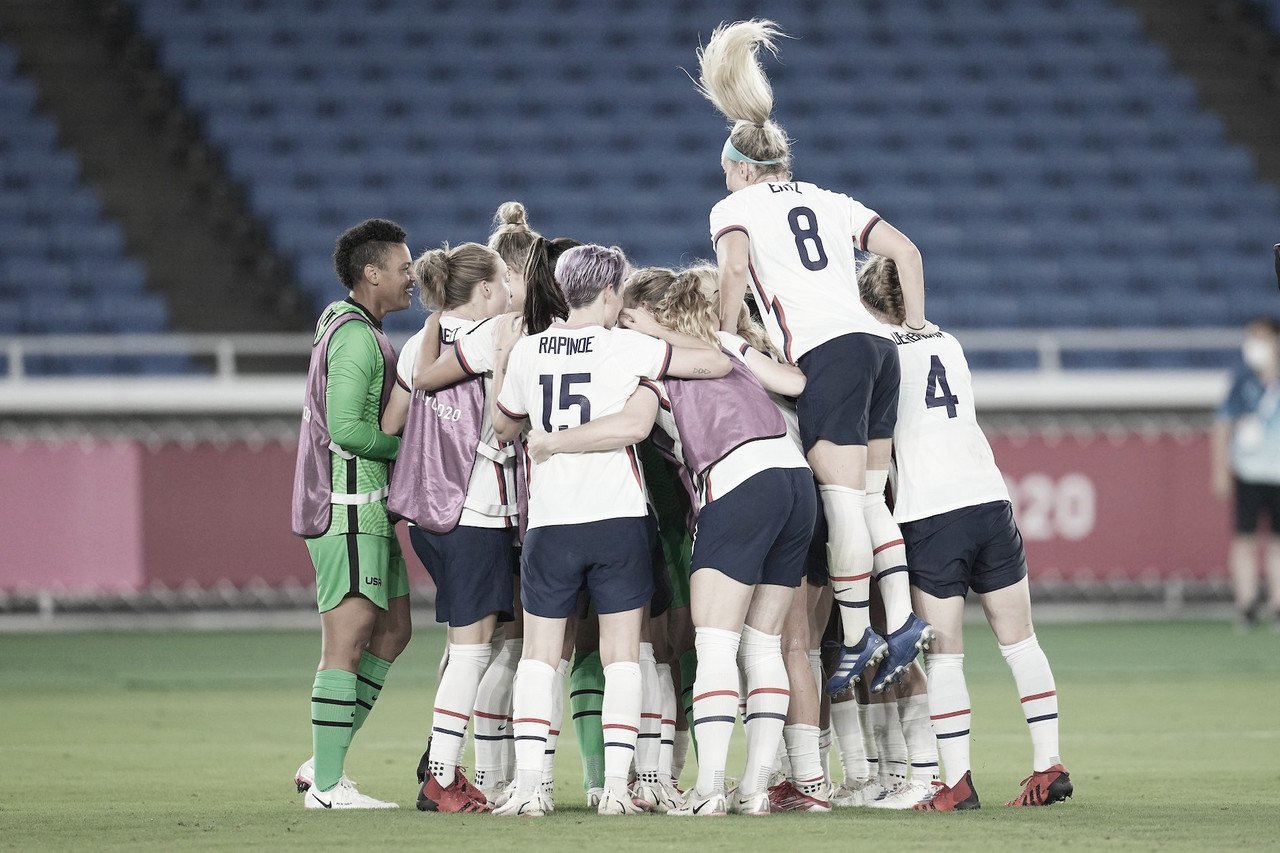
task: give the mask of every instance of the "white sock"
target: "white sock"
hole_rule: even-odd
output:
[[[728,749],[735,723],[738,700],[738,673],[736,660],[739,641],[739,633],[710,628],[695,628],[695,646],[697,653],[697,666],[693,689],[694,727],[698,745],[698,770],[696,788],[699,794],[708,795],[716,791],[723,791]]]
[[[639,663],[641,679],[641,713],[635,753],[635,767],[638,779],[644,782],[657,782],[659,778],[659,767],[661,756],[662,702],[663,698],[652,643],[641,642],[639,646]]]
[[[551,723],[544,751],[542,778],[544,790],[554,791],[554,761],[559,735],[563,727],[565,712],[565,687],[570,661],[562,659],[556,669],[552,689],[552,710],[549,719]]]
[[[491,786],[505,783],[510,780],[513,767],[507,762],[507,745],[513,742],[511,719],[512,692],[515,674],[522,650],[522,639],[517,638],[505,641],[495,655],[491,653],[490,663],[477,689],[473,723],[477,786]]]
[[[822,791],[825,781],[819,762],[819,730],[816,726],[801,724],[788,724],[783,733],[792,770],[790,780],[801,793],[812,796]]]
[[[767,789],[775,762],[778,745],[782,740],[790,694],[789,683],[781,651],[781,636],[764,633],[746,625],[742,631],[738,660],[747,682],[746,714],[744,718],[747,746],[747,762],[740,789],[743,797]]]
[[[963,670],[964,654],[926,654],[925,660],[928,682],[928,696],[931,725],[936,737],[938,750],[945,775],[943,781],[949,787],[957,784],[970,769],[970,735],[971,705]]]
[[[820,728],[818,741],[819,759],[819,765],[824,777],[824,785],[830,783],[829,757],[833,735],[831,725]]]
[[[672,754],[672,761],[671,776],[673,783],[678,783],[683,775],[687,759],[688,750],[691,738],[689,730],[676,729],[674,733],[674,742]]]
[[[918,694],[913,696],[901,697],[896,701],[911,768],[912,779],[927,782],[937,779],[939,775],[937,742],[930,724],[929,703],[927,694]]]
[[[823,674],[820,649],[810,649],[807,653],[811,670],[814,678],[819,698],[825,695],[824,692],[825,682]]]
[[[895,702],[873,702],[868,707],[868,715],[876,745],[879,779],[887,787],[892,787],[897,783],[905,780],[907,773],[907,757],[905,741],[902,736],[901,727]]]
[[[635,753],[641,710],[641,674],[638,662],[617,661],[604,668],[605,684],[601,718],[604,738],[605,770],[605,788],[619,797],[629,798],[627,785],[629,772]]]
[[[878,741],[875,734],[873,722],[874,722],[870,704],[865,704],[855,700],[860,727],[862,734],[865,760],[868,766],[868,777],[880,779]]]
[[[868,764],[864,745],[858,705],[853,699],[841,702],[832,702],[830,713],[831,724],[834,731],[843,769],[844,783],[848,784],[854,780],[867,778],[872,775]]]
[[[891,633],[901,627],[911,615],[912,611],[904,542],[901,532],[886,504],[884,495],[888,474],[888,470],[868,470],[866,476],[866,494],[864,500],[864,514],[871,538],[873,558],[873,571],[885,608],[887,630]]]
[[[787,755],[785,741],[780,737],[775,755],[773,763],[773,772],[779,772],[790,778],[791,772],[790,763]]]
[[[829,528],[828,545],[829,573],[835,598],[838,605],[845,643],[850,646],[858,643],[869,625],[869,585],[872,572],[872,553],[871,539],[863,511],[864,491],[825,485],[819,488]]]
[[[471,645],[449,644],[449,660],[437,689],[433,711],[432,736],[429,754],[429,769],[444,788],[453,783],[457,766],[465,743],[466,728],[475,704],[476,693],[489,659],[490,647],[488,643]]]
[[[519,662],[514,692],[513,722],[516,757],[516,779],[518,791],[523,795],[531,795],[540,789],[545,749],[551,725],[553,706],[552,696],[556,672],[555,668],[541,661],[524,658]]]
[[[660,781],[672,781],[675,734],[676,700],[674,683],[669,663],[658,663],[656,667],[660,697],[660,743],[658,769]]]
[[[1007,646],[998,646],[1011,670],[1020,695],[1023,713],[1028,724],[1033,746],[1033,770],[1040,772],[1059,762],[1058,707],[1055,682],[1047,660],[1034,633],[1029,639]]]

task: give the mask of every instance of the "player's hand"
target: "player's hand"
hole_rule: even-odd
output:
[[[557,453],[555,433],[548,433],[536,428],[530,430],[526,437],[526,451],[534,462],[540,464],[546,461]]]
[[[665,329],[653,316],[649,311],[641,307],[636,307],[623,310],[620,315],[620,323],[626,328],[634,330],[653,337],[661,337]]]
[[[515,343],[523,336],[523,321],[520,313],[512,312],[495,318],[496,328],[494,337],[496,354],[498,363],[505,364]]]
[[[905,335],[915,334],[924,336],[936,334],[940,331],[939,327],[926,319],[923,328],[910,328],[904,323],[893,328]]]

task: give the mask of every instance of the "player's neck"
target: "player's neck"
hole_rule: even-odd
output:
[[[351,298],[357,305],[363,309],[380,324],[385,316],[389,312],[389,308],[379,302],[377,292],[363,281],[352,288]]]
[[[594,303],[580,308],[570,309],[569,314],[563,324],[564,327],[575,328],[581,328],[591,326],[605,326],[605,307],[601,299]]]

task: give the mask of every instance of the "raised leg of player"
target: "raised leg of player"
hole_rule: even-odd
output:
[[[874,557],[873,574],[885,603],[887,631],[892,632],[902,627],[912,614],[910,587],[906,569],[906,553],[903,537],[886,503],[885,490],[889,473],[887,468],[869,467],[866,478],[864,513],[870,533]],[[873,444],[889,444],[888,440],[876,440]]]
[[[515,674],[523,646],[523,639],[507,637],[491,660],[477,691],[473,727],[475,744],[476,784],[492,802],[491,793],[497,793],[510,781],[511,767],[507,761],[507,744],[513,741],[511,726],[511,705]]]

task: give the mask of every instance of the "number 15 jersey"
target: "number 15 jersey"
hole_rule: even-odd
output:
[[[903,329],[885,327],[897,345],[901,373],[897,424],[894,435],[896,474],[894,482],[894,518],[899,524],[989,502],[1011,499],[989,444],[977,421],[970,371],[959,341],[947,332],[917,334]]]
[[[533,428],[548,432],[571,428],[622,410],[642,378],[660,380],[669,366],[673,351],[667,343],[632,330],[597,326],[573,327],[556,323],[540,334],[523,337],[514,345],[497,405],[511,418],[528,417]],[[615,450],[559,454],[526,469],[529,493],[528,528],[647,516],[644,480],[634,446]]]
[[[714,245],[725,235],[737,231],[746,234],[750,242],[749,280],[769,338],[793,365],[804,353],[836,337],[858,332],[887,337],[886,332],[861,303],[857,286],[854,247],[865,250],[867,237],[881,217],[847,195],[828,191],[808,182],[766,182],[745,187],[718,202],[710,213],[710,229]]]

